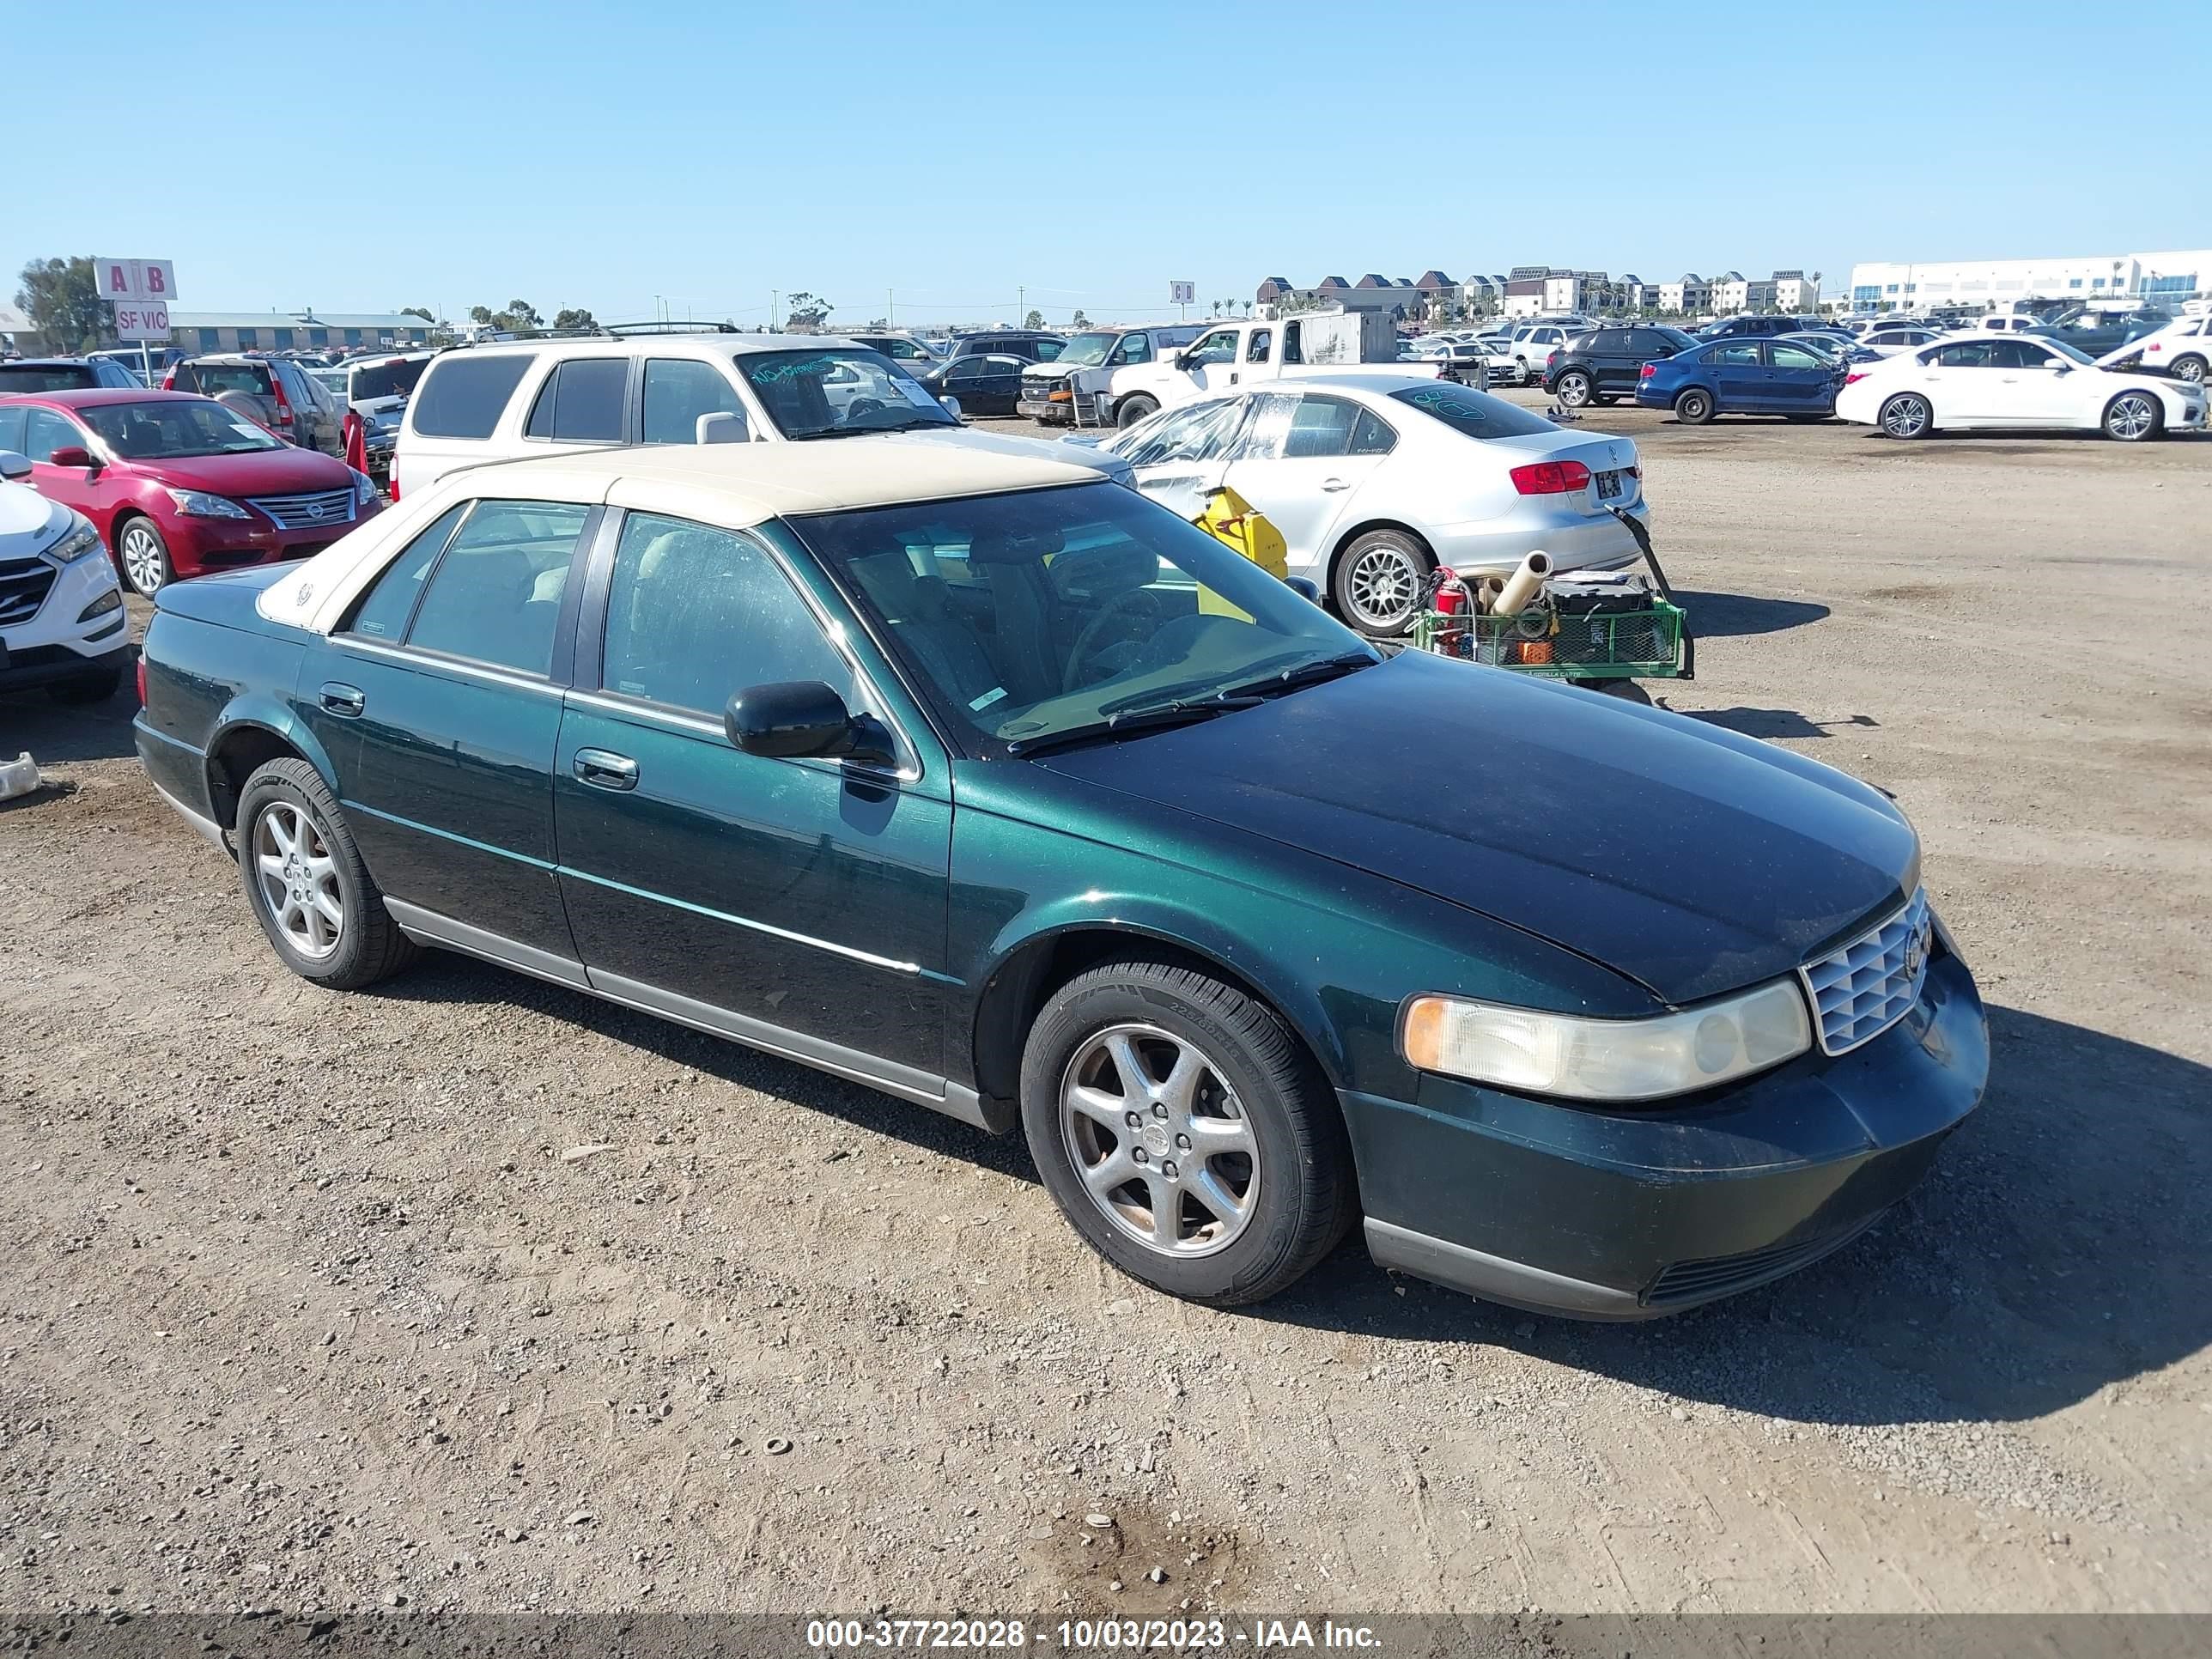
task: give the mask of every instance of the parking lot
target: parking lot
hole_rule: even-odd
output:
[[[786,1607],[797,1587],[831,1585],[850,1607],[993,1613],[1329,1606],[1375,1610],[2198,1610],[2212,1607],[2212,1310],[2201,1269],[2212,1216],[2212,441],[2122,445],[2055,435],[1886,442],[1861,428],[1731,420],[1695,429],[1638,410],[1593,409],[1582,424],[1637,439],[1661,553],[1700,638],[1695,682],[1655,688],[1670,708],[1796,749],[1891,791],[1922,832],[1927,882],[1990,1000],[1996,1049],[1991,1094],[1906,1204],[1865,1239],[1780,1285],[1659,1324],[1618,1328],[1535,1320],[1376,1270],[1356,1240],[1287,1296],[1237,1314],[1170,1301],[1114,1275],[1060,1220],[1017,1144],[729,1044],[450,955],[367,994],[330,995],[284,972],[240,902],[234,872],[158,801],[131,754],[131,692],[91,712],[0,699],[0,752],[33,751],[53,787],[0,809],[0,974],[15,1270],[0,1337],[1,1601],[17,1607]],[[1480,768],[1482,733],[1438,729],[1435,766]]]

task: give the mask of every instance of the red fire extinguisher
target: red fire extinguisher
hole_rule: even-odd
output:
[[[1451,568],[1438,566],[1433,575],[1430,605],[1444,619],[1436,629],[1432,648],[1441,654],[1462,657],[1472,655],[1470,628],[1473,599],[1466,584]]]

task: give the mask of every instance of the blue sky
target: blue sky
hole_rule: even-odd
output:
[[[1040,307],[1050,319],[1164,313],[1170,279],[1194,279],[1201,300],[1248,297],[1262,276],[1461,274],[1540,262],[1646,276],[1801,266],[1843,288],[1851,260],[2082,254],[2212,244],[2212,126],[2202,116],[2212,3],[2134,0],[2107,25],[2081,5],[1699,6],[1693,20],[1647,4],[1358,6],[1125,3],[639,4],[252,6],[101,0],[98,75],[56,74],[73,112],[15,161],[0,198],[0,274],[55,253],[174,258],[184,309],[380,310],[421,303],[459,317],[472,304],[586,305],[605,320],[671,313],[759,322],[775,291],[823,294],[843,321],[971,322]],[[84,65],[88,35],[70,7],[15,7],[6,29],[15,64]],[[159,40],[161,69],[126,73],[123,46]]]

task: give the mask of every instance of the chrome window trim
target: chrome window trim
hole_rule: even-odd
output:
[[[547,678],[526,676],[520,672],[419,647],[386,646],[348,633],[330,635],[333,646],[419,667],[453,671],[481,680],[560,697],[565,689]]]

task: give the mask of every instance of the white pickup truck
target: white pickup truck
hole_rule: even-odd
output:
[[[1134,388],[1133,376],[1179,351],[1205,332],[1203,324],[1129,325],[1083,331],[1070,337],[1053,360],[1030,363],[1023,372],[1017,402],[1018,412],[1048,424],[1103,424],[1116,422],[1121,402]],[[1140,411],[1148,414],[1158,404],[1147,398]]]

